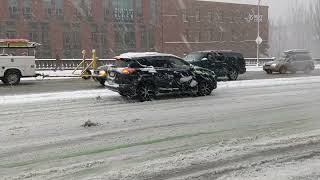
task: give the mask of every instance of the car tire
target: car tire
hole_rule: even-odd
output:
[[[144,83],[140,83],[140,84],[137,88],[137,95],[138,99],[142,102],[147,101],[151,101],[156,97],[155,88],[153,84],[149,82],[142,82]]]
[[[198,95],[201,96],[207,96],[211,94],[213,90],[211,83],[210,83],[207,81],[203,81],[199,83],[198,86]]]
[[[104,87],[105,85],[105,80],[101,79],[98,79],[98,81],[101,85],[102,86]]]
[[[312,70],[310,66],[307,66],[304,71],[305,74],[310,74]]]
[[[92,74],[90,70],[86,70],[83,74],[85,76],[82,76],[82,79],[87,80],[89,80],[90,79]]]
[[[20,83],[21,77],[21,73],[17,70],[10,70],[6,72],[3,80],[3,83],[7,85],[18,85]]]
[[[273,73],[272,70],[266,70],[267,75],[268,74],[272,74]]]
[[[287,68],[283,66],[279,69],[279,73],[282,74],[286,74],[287,72]]]
[[[232,69],[229,73],[228,75],[227,75],[229,80],[234,81],[238,79],[239,74],[237,70],[236,69]]]

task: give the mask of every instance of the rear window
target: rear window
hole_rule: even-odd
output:
[[[183,59],[188,62],[200,61],[201,59],[206,57],[206,54],[204,53],[192,53],[188,55]]]

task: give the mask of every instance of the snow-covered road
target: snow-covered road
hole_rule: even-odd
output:
[[[232,82],[220,82],[217,90],[210,97],[185,98],[163,97],[154,102],[137,103],[126,100],[115,94],[102,95],[99,89],[86,91],[88,97],[81,96],[82,92],[74,92],[74,97],[70,94],[56,93],[40,94],[9,96],[3,96],[0,106],[0,179],[146,179],[257,179],[261,178],[273,179],[275,174],[270,172],[278,172],[280,179],[306,177],[319,178],[318,167],[320,148],[320,107],[320,77],[314,77],[286,79]],[[86,128],[81,126],[88,120],[98,125]],[[306,166],[297,171],[299,164]]]

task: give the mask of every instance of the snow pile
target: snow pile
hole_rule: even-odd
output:
[[[47,93],[34,94],[20,95],[0,96],[0,104],[4,105],[7,104],[17,104],[30,103],[39,102],[49,101],[70,100],[83,99],[90,98],[94,98],[101,97],[99,98],[105,97],[118,95],[117,93],[110,91],[106,89],[101,89],[97,90],[85,90],[69,92],[65,92]]]
[[[303,84],[320,83],[320,77],[316,76],[312,76],[314,77],[307,77],[287,78],[268,79],[258,80],[251,80],[237,81],[233,81],[219,82],[218,84],[218,88],[234,88],[251,87],[255,87],[274,86],[283,86],[288,85]]]
[[[284,158],[288,158],[291,156],[296,156],[296,154],[287,154],[285,150],[282,154],[281,149],[294,149],[303,146],[308,149],[308,145],[320,141],[320,131],[316,130],[308,133],[304,133],[292,136],[273,139],[268,139],[264,142],[266,139],[262,139],[251,143],[247,143],[228,147],[216,148],[215,150],[202,148],[195,152],[184,154],[178,154],[172,157],[160,159],[144,162],[129,168],[119,169],[114,170],[97,177],[90,177],[90,179],[121,179],[125,180],[140,179],[152,179],[156,177],[156,179],[169,179],[172,175],[176,179],[201,179],[200,176],[210,174],[210,176],[228,174],[228,172],[236,172],[245,169],[250,169],[263,166],[267,163],[276,164],[279,159]],[[305,175],[309,174],[306,167],[312,167],[316,171],[320,165],[315,162],[307,162],[309,160],[306,160],[306,164],[310,164],[299,172],[306,171]],[[270,156],[262,154],[265,152],[269,152],[274,150],[274,154],[271,153]],[[238,175],[231,176],[231,179],[237,179]],[[220,179],[228,179],[227,175]],[[261,178],[261,173],[256,176]],[[257,156],[257,154],[261,153],[261,157]],[[298,151],[299,154],[304,152]],[[316,148],[313,152],[317,152]],[[292,171],[296,170],[292,167]],[[265,172],[272,174],[270,169],[270,172]],[[288,173],[282,173],[285,175]]]
[[[111,96],[119,96],[118,93],[113,92],[106,89],[101,89],[97,90],[88,90],[68,92],[45,93],[37,94],[18,95],[4,96],[0,96],[0,104],[18,104],[36,102],[46,101],[69,100],[81,99],[90,98],[99,98]],[[312,77],[308,77],[286,78],[272,79],[256,80],[234,81],[218,82],[218,89],[223,88],[247,88],[254,87],[277,86],[283,86],[288,85],[303,84],[320,83],[320,77],[314,76]]]

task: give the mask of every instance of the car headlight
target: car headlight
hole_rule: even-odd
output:
[[[107,72],[102,70],[100,71],[99,72],[99,76],[104,77],[108,76],[107,75]]]
[[[271,64],[272,67],[276,67],[278,65],[276,64]]]

